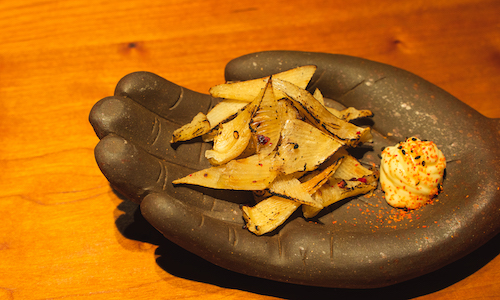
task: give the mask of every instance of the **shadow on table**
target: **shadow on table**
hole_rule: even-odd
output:
[[[226,288],[237,289],[254,293],[288,299],[306,299],[316,297],[342,299],[363,299],[383,297],[387,299],[408,299],[432,293],[443,289],[465,278],[474,273],[500,254],[500,235],[497,235],[486,244],[467,256],[432,273],[401,283],[387,287],[363,290],[326,288],[303,286],[271,281],[233,272],[214,265],[171,242],[147,222],[140,212],[139,206],[125,199],[117,208],[125,213],[116,220],[116,226],[123,236],[130,239],[158,245],[156,252],[158,265],[171,275],[191,280],[215,285]]]

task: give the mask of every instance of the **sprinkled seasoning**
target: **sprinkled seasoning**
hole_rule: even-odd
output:
[[[338,187],[343,188],[345,188],[347,185],[347,183],[343,180],[337,183]]]
[[[422,141],[415,137],[411,137],[394,147],[387,147],[382,151],[382,155],[380,178],[381,187],[385,193],[385,199],[391,205],[398,208],[415,209],[427,203],[439,193],[446,165],[446,160],[442,153],[432,141]]]
[[[270,140],[270,138],[266,136],[262,135],[258,135],[257,138],[257,140],[259,144],[263,145],[267,144]]]
[[[358,181],[366,184],[367,183],[367,179],[363,177],[359,178],[353,178],[349,180],[352,181]]]

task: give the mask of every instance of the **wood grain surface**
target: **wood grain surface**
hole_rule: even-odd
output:
[[[118,80],[128,73],[140,70],[151,71],[192,90],[207,93],[208,88],[223,81],[224,66],[231,59],[252,52],[277,49],[338,53],[358,56],[397,66],[421,76],[446,90],[488,117],[500,119],[500,1],[496,0],[353,0],[349,1],[293,0],[265,1],[253,0],[98,1],[94,0],[56,1],[19,0],[0,2],[0,299],[274,299],[365,299],[370,297],[394,299],[492,299],[500,297],[500,241],[498,236],[475,252],[461,260],[433,273],[395,286],[371,290],[348,290],[305,287],[267,281],[236,274],[211,265],[162,238],[143,218],[135,205],[122,199],[113,191],[95,163],[93,149],[98,141],[88,121],[89,111],[99,99],[111,95]]]

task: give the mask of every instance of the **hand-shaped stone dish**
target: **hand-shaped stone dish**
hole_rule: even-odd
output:
[[[309,86],[309,90],[320,89],[331,105],[341,105],[372,110],[374,116],[368,125],[373,128],[374,144],[362,148],[357,155],[363,162],[379,164],[381,149],[412,136],[434,141],[443,152],[448,161],[443,190],[436,201],[417,210],[408,212],[392,208],[386,204],[380,191],[336,204],[312,222],[304,219],[298,214],[273,233],[258,237],[245,229],[239,205],[253,201],[250,193],[209,189],[193,186],[173,186],[171,181],[209,165],[202,153],[211,146],[198,140],[174,145],[169,143],[173,130],[190,121],[197,112],[207,112],[218,100],[176,85],[152,73],[140,72],[129,74],[119,81],[114,96],[101,99],[90,112],[90,122],[101,140],[95,149],[96,162],[113,187],[132,201],[140,203],[142,213],[149,222],[171,241],[215,264],[234,271],[267,279],[305,285],[348,288],[369,288],[387,286],[434,271],[470,253],[497,234],[500,228],[500,178],[499,121],[485,117],[440,88],[409,72],[387,65],[359,58],[341,55],[284,51],[273,51],[250,54],[233,60],[226,66],[226,80],[244,80],[266,76],[298,66],[314,64],[318,69]]]

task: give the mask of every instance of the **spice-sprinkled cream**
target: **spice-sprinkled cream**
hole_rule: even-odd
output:
[[[422,141],[414,137],[412,137],[392,147],[386,147],[382,152],[382,156],[380,176],[380,181],[382,189],[385,193],[385,199],[391,206],[400,208],[415,209],[425,204],[439,193],[446,165],[446,159],[442,153],[432,141]]]

